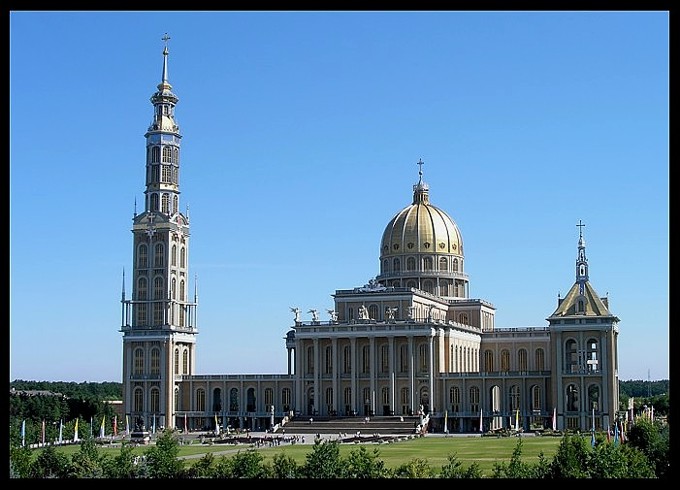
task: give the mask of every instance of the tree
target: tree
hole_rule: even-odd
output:
[[[669,428],[667,424],[657,421],[653,422],[645,417],[637,417],[634,423],[627,432],[627,444],[638,449],[646,455],[649,461],[653,462],[655,466],[655,473],[657,477],[662,478],[669,476],[670,460]]]
[[[453,454],[449,454],[447,464],[443,465],[439,474],[439,478],[450,479],[460,479],[481,478],[482,474],[481,470],[477,462],[473,462],[467,469],[464,469],[461,462],[455,453]]]
[[[32,450],[27,446],[22,446],[18,445],[10,447],[10,478],[32,478]]]
[[[232,478],[262,479],[270,477],[272,473],[272,469],[264,463],[264,456],[258,451],[254,449],[249,449],[245,451],[240,451],[231,458],[232,462]]]
[[[343,477],[343,468],[340,457],[339,442],[328,440],[322,442],[318,439],[316,439],[311,451],[306,456],[306,462],[304,466],[303,473],[307,478],[319,478],[326,479]]]
[[[401,465],[394,470],[394,478],[408,478],[412,479],[425,478],[431,478],[435,475],[427,460],[419,458],[415,458],[410,461]]]
[[[590,459],[589,454],[591,447],[582,436],[564,435],[550,465],[550,477],[561,479],[589,478],[589,473],[588,466]]]
[[[351,450],[344,465],[344,473],[343,477],[348,478],[387,478],[391,475],[389,471],[385,466],[385,462],[379,459],[379,450],[374,448],[371,454],[364,446],[359,446],[358,449]]]
[[[65,478],[69,475],[70,465],[69,458],[64,454],[56,450],[54,446],[51,445],[44,448],[37,457],[32,472],[31,477],[40,478]]]
[[[505,478],[520,479],[535,478],[535,472],[531,464],[525,463],[521,460],[522,448],[522,440],[520,437],[514,449],[509,463],[495,462],[494,465],[492,475],[493,478]]]
[[[302,476],[302,471],[293,458],[282,453],[273,455],[273,478],[282,479],[287,479],[298,478]]]
[[[189,478],[209,478],[213,476],[215,470],[214,469],[215,458],[213,453],[209,452],[202,457],[194,464],[186,470],[186,476]]]
[[[73,454],[71,458],[71,467],[69,473],[69,477],[82,478],[100,478],[104,476],[104,461],[106,457],[100,454],[96,445],[94,439],[88,437],[81,442],[79,452]]]
[[[109,478],[122,479],[127,479],[136,478],[138,475],[137,466],[135,462],[136,458],[133,451],[133,447],[128,443],[123,443],[119,455],[112,458],[108,458],[104,460],[103,465],[105,475]]]
[[[156,444],[145,452],[146,460],[146,468],[151,478],[174,478],[182,476],[183,466],[183,461],[178,459],[179,449],[179,442],[172,429],[165,429],[156,440]]]

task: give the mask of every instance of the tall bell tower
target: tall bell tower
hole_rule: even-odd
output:
[[[162,37],[164,44],[161,82],[150,99],[153,106],[152,121],[145,135],[146,143],[144,209],[138,215],[135,203],[132,228],[133,240],[132,293],[128,299],[125,292],[125,277],[123,277],[121,331],[123,335],[123,389],[124,409],[132,428],[143,424],[147,430],[157,427],[176,427],[175,413],[180,399],[178,386],[183,376],[194,374],[196,337],[198,333],[196,322],[197,293],[194,288],[193,301],[189,301],[189,216],[180,212],[180,132],[175,117],[175,106],[179,100],[168,81],[168,42],[170,38],[167,34]]]

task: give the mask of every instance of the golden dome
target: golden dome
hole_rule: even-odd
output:
[[[380,254],[381,258],[397,255],[418,254],[439,254],[463,256],[463,242],[461,234],[456,224],[447,213],[429,202],[429,191],[427,185],[421,181],[414,186],[414,192],[413,203],[403,209],[393,217],[384,230],[381,242]]]

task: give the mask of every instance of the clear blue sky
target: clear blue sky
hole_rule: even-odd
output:
[[[145,132],[152,118],[151,97],[161,79],[163,34],[170,33],[169,80],[179,98],[176,113],[182,135],[181,210],[188,205],[191,222],[190,275],[199,279],[197,374],[284,373],[287,365],[284,337],[293,322],[291,306],[322,311],[332,307],[334,290],[362,286],[379,273],[379,244],[384,227],[399,210],[410,204],[420,157],[432,204],[447,211],[462,231],[471,296],[487,300],[497,308],[497,327],[542,326],[574,282],[579,220],[583,221],[592,284],[601,297],[608,294],[611,312],[620,318],[619,371],[620,379],[669,379],[669,15],[663,12],[11,12],[10,16],[10,380],[122,381],[121,289],[124,268],[129,296],[134,202],[143,209]]]

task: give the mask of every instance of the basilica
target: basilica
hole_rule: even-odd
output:
[[[406,205],[387,220],[380,243],[379,272],[367,285],[334,291],[334,307],[322,321],[317,310],[310,310],[311,321],[303,321],[298,307],[291,307],[292,324],[283,328],[288,363],[283,373],[204,375],[195,372],[198,330],[196,290],[191,291],[189,270],[190,220],[180,209],[180,130],[174,114],[178,100],[168,80],[168,45],[165,37],[161,80],[150,99],[154,114],[146,133],[144,208],[132,218],[131,295],[126,294],[124,277],[121,304],[123,410],[130,419],[186,430],[261,427],[273,430],[295,417],[399,417],[425,414],[434,431],[474,432],[511,426],[528,431],[546,428],[591,430],[613,424],[619,405],[617,344],[619,319],[609,311],[608,297],[599,297],[590,282],[585,241],[579,220],[573,283],[564,297],[558,297],[555,311],[546,312],[546,327],[495,328],[495,306],[485,299],[470,298],[462,232],[447,212],[432,204],[421,166]]]

